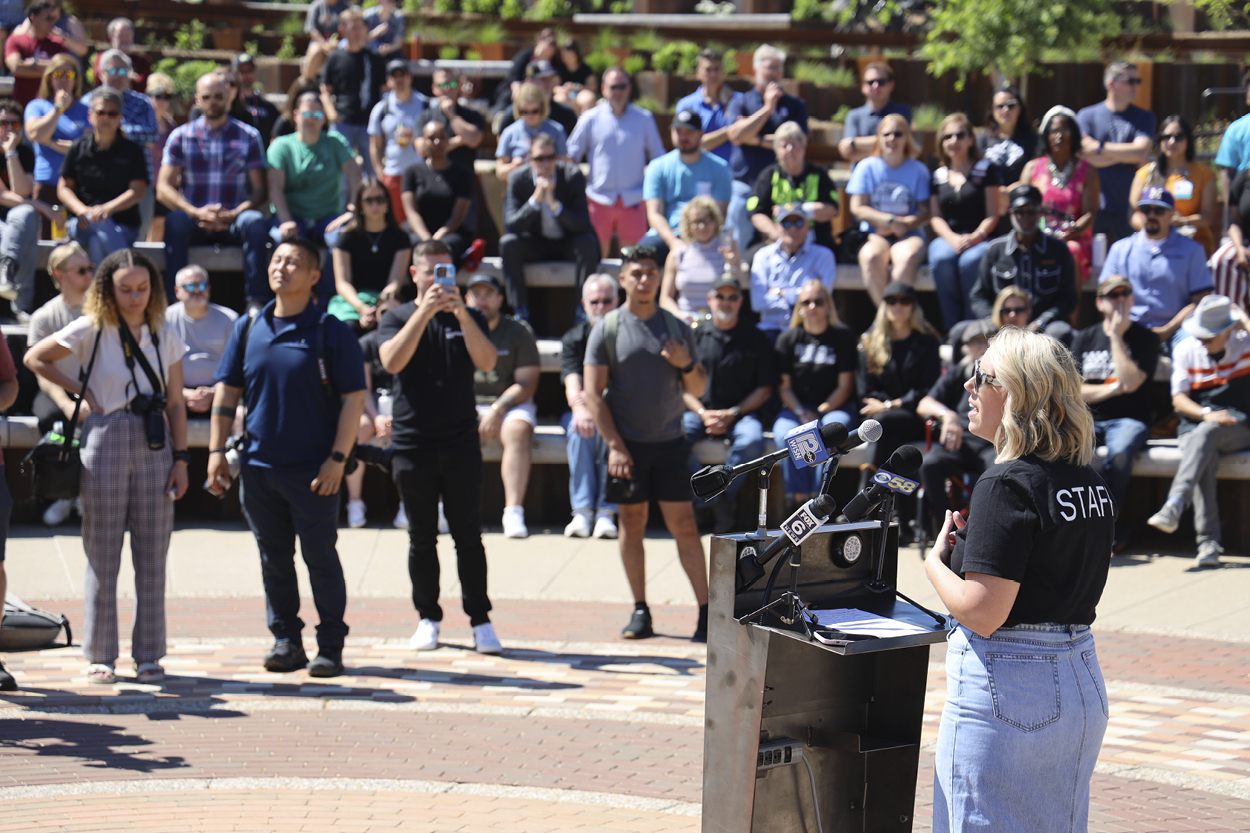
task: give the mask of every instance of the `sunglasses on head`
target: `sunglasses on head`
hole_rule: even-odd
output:
[[[974,362],[973,369],[973,374],[974,392],[979,394],[983,386],[988,383],[993,386],[1002,386],[996,376],[985,373],[981,370],[979,359]]]
[[[890,306],[905,305],[910,306],[914,303],[913,299],[906,296],[892,296],[884,299],[884,303]]]
[[[802,218],[790,217],[780,221],[780,227],[788,229],[793,229],[806,227],[808,224],[807,220]]]
[[[1132,290],[1127,288],[1121,288],[1107,293],[1102,296],[1104,298],[1114,300],[1128,297],[1132,295]]]
[[[961,130],[955,133],[943,134],[941,140],[944,142],[952,140],[962,140],[968,137],[968,132],[964,130]]]
[[[1145,216],[1161,216],[1168,212],[1170,209],[1161,206],[1153,205],[1138,206],[1138,208]]]
[[[206,280],[179,285],[180,288],[188,292],[205,292],[209,290],[211,284]]]
[[[1021,306],[1019,307],[1009,307],[1005,306],[1001,308],[1001,313],[1006,316],[1025,315],[1028,313],[1028,307]]]

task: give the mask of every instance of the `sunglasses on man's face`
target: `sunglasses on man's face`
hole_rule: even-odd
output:
[[[973,375],[974,393],[979,394],[982,388],[985,384],[1001,387],[1001,384],[995,375],[984,373],[981,369],[980,364],[980,360],[975,360],[973,368]]]
[[[780,223],[780,227],[787,229],[795,229],[807,227],[808,223],[804,218],[784,218]]]
[[[116,118],[120,117],[121,113],[115,110],[93,110],[92,113],[97,117]]]
[[[736,293],[729,295],[724,295],[717,293],[712,297],[718,301],[728,303],[735,303],[740,301],[742,297],[740,294]]]
[[[324,111],[318,110],[313,111],[301,111],[299,115],[307,119],[311,119],[319,121],[326,118]]]
[[[22,122],[19,120],[4,119],[0,121],[0,127],[4,127],[10,129],[17,129],[22,126]]]
[[[627,84],[613,84],[608,86],[608,89],[612,91],[623,91],[628,89],[629,85]]]
[[[891,79],[874,78],[863,82],[865,86],[872,87],[878,87],[883,86],[891,82]]]
[[[531,161],[537,163],[542,163],[551,162],[558,158],[554,155],[534,156],[530,157]]]
[[[123,77],[131,75],[131,70],[125,67],[115,67],[104,70],[104,74],[113,77]]]
[[[1021,207],[1010,210],[1012,215],[1023,218],[1026,217],[1036,217],[1038,213],[1038,209],[1034,207]]]
[[[1132,86],[1138,86],[1143,83],[1142,79],[1138,77],[1120,77],[1114,80]]]
[[[209,281],[200,281],[198,282],[182,284],[177,287],[191,293],[200,292],[205,292],[209,290],[210,286]]]
[[[449,90],[458,87],[458,81],[454,80],[449,80],[435,84],[436,88],[443,90]]]
[[[1161,216],[1167,213],[1170,209],[1161,206],[1151,205],[1147,205],[1145,206],[1139,206],[1139,210],[1146,216]]]

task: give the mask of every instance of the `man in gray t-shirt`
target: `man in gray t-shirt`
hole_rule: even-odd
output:
[[[640,245],[629,252],[623,260],[620,278],[627,302],[608,316],[616,315],[616,331],[609,346],[609,317],[595,325],[588,339],[583,376],[586,404],[607,447],[609,481],[604,498],[618,503],[620,552],[636,608],[621,637],[635,639],[654,636],[645,594],[645,561],[644,538],[650,498],[658,500],[666,525],[677,543],[678,554],[700,608],[694,641],[706,641],[708,584],[704,554],[695,519],[687,464],[689,453],[682,426],[683,392],[702,397],[708,374],[693,356],[693,341],[689,329],[656,303],[662,278],[654,249]]]
[[[184,391],[189,417],[207,416],[213,400],[216,373],[219,361],[232,332],[238,314],[229,309],[209,302],[209,280],[207,272],[200,265],[190,265],[178,271],[175,280],[175,292],[179,301],[167,309],[166,319],[177,331],[189,349],[183,359]]]

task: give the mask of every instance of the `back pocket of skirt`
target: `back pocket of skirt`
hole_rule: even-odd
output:
[[[1004,654],[988,653],[986,657],[986,669],[996,718],[1024,732],[1034,731],[1057,721],[1060,716],[1060,692],[1056,658],[1044,655]]]

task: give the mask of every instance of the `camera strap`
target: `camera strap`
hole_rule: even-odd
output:
[[[120,337],[127,367],[130,371],[137,395],[139,391],[134,372],[136,359],[144,372],[153,390],[153,394],[159,395],[164,392],[163,380],[164,376],[163,362],[161,358],[159,339],[156,333],[149,325],[150,337],[157,354],[158,365],[161,372],[159,377],[155,373],[143,352],[131,333],[127,324],[123,321],[119,325]]]

